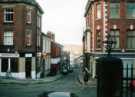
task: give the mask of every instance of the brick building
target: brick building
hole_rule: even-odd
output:
[[[61,60],[63,48],[63,46],[55,41],[55,34],[49,31],[47,34],[51,39],[51,67],[50,74],[55,75],[59,72],[61,64]]]
[[[88,66],[93,78],[95,77],[95,59],[106,54],[105,49],[106,51],[106,46],[104,43],[107,39],[106,35],[107,37],[108,33],[111,37],[111,39],[115,41],[117,43],[112,45],[113,48],[112,55],[121,58],[123,61],[123,65],[125,68],[127,64],[128,66],[128,68],[135,67],[135,23],[135,0],[88,0],[85,11],[86,26],[86,30],[84,31],[83,38],[83,51],[86,56],[88,56],[86,62],[89,66]],[[129,74],[131,74],[130,71]]]
[[[40,38],[41,34],[41,17],[43,13],[42,9],[41,8],[35,0],[0,0],[0,76],[11,76],[13,77],[22,79],[27,78],[31,78],[35,79],[36,77],[36,75],[40,69],[40,65],[39,67],[40,62],[37,60],[40,60],[41,52],[41,42]]]

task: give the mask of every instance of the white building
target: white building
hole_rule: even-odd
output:
[[[51,40],[46,34],[42,33],[42,58],[43,60],[42,61],[43,71],[46,76],[50,71],[51,63]]]

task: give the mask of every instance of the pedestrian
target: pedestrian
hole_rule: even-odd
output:
[[[84,83],[86,86],[89,79],[89,71],[85,66],[84,71],[84,76],[83,77]]]

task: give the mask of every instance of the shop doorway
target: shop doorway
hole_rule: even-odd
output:
[[[31,63],[31,58],[26,58],[25,63],[25,70],[26,78],[31,78],[31,65],[32,61]]]

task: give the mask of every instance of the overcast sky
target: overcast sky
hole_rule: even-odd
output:
[[[42,18],[43,19],[42,24],[43,22],[42,31],[45,32],[50,31],[54,32],[56,37],[56,41],[62,44],[82,44],[82,37],[83,29],[85,24],[84,19],[84,13],[86,2],[88,0],[37,0],[41,6],[44,11],[44,14]]]

